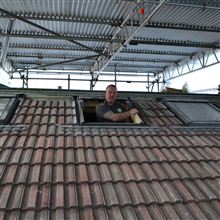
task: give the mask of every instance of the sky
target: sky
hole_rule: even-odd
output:
[[[217,64],[185,75],[171,80],[166,83],[166,86],[174,88],[181,89],[186,83],[189,91],[195,93],[203,93],[216,94],[218,93],[217,88],[220,83],[220,64]],[[67,78],[67,76],[61,74],[51,75],[45,75],[43,76],[39,74],[31,75],[31,77],[40,78],[38,77],[54,78],[58,78],[61,80],[29,80],[29,88],[46,88],[57,89],[60,85],[64,89],[68,88],[67,80],[62,80]],[[136,83],[118,82],[117,85],[119,91],[147,91],[147,83]],[[106,86],[114,82],[114,76],[100,76],[99,79],[104,81],[97,82],[93,90],[105,90]],[[70,88],[78,90],[90,90],[90,82],[82,81],[71,81]],[[123,76],[118,76],[117,79],[124,81],[146,81],[148,77],[138,76],[138,75],[133,77]],[[22,88],[22,80],[18,79],[9,80],[7,76],[9,87]],[[81,79],[88,79],[88,76],[84,75],[74,75],[70,78]],[[155,84],[153,92],[158,92],[157,86]],[[112,80],[112,82],[106,82],[103,80]],[[202,89],[204,91],[198,91]]]
[[[61,74],[52,75],[50,74],[46,75],[40,74],[31,74],[28,76],[33,77],[35,77],[35,81],[30,79],[28,83],[30,89],[31,88],[47,88],[56,89],[60,86],[64,89],[68,89],[67,75]],[[120,76],[116,77],[118,81],[142,81],[142,83],[133,83],[121,82],[117,82],[117,86],[119,91],[147,91],[147,76],[141,76],[139,73],[132,77],[124,76],[123,77],[123,73],[120,73]],[[100,75],[99,80],[95,85],[94,90],[105,90],[106,86],[110,84],[114,84],[114,75],[108,76],[106,76]],[[78,81],[72,80],[70,84],[70,88],[72,89],[79,90],[89,90],[90,88],[90,82],[88,81]],[[9,82],[9,87],[14,87],[21,88],[22,86],[22,81],[19,79],[14,79]],[[86,75],[76,75],[72,74],[70,79],[78,79],[83,80],[81,79],[87,80],[91,78],[90,76]],[[61,80],[36,80],[36,78],[58,78]],[[154,80],[154,77],[151,79],[149,80]]]
[[[167,87],[168,86],[175,88],[181,89],[186,82],[188,86],[188,90],[192,93],[203,93],[216,94],[218,93],[217,89],[220,84],[220,63],[215,65],[214,65],[188,74],[172,80],[167,83]]]

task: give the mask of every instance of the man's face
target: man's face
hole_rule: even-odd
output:
[[[117,89],[114,87],[111,87],[107,88],[105,95],[105,98],[108,104],[112,105],[116,99],[117,97]]]

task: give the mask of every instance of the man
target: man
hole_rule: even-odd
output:
[[[117,95],[117,88],[116,86],[111,84],[112,85],[107,86],[105,94],[105,100],[104,102],[97,105],[96,108],[96,115],[97,121],[102,122],[123,122],[130,121],[131,116],[133,116],[138,113],[138,110],[134,108],[128,111],[127,111],[123,105],[116,101]]]

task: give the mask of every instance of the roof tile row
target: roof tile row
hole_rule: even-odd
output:
[[[165,204],[159,207],[155,204],[147,206],[144,205],[132,206],[129,205],[120,207],[114,206],[109,208],[101,207],[93,208],[95,207],[86,207],[82,209],[77,208],[73,207],[66,209],[60,208],[52,209],[45,207],[44,209],[36,210],[30,209],[21,211],[17,210],[13,210],[9,212],[0,211],[0,217],[3,219],[19,219],[43,219],[47,220],[52,219],[58,220],[62,219],[77,220],[83,219],[100,220],[104,220],[113,219],[122,220],[126,219],[133,220],[141,219],[148,220],[159,219],[157,220],[176,219],[174,220],[187,219],[193,220],[196,219],[219,219],[219,214],[216,208],[219,208],[219,204],[216,200],[209,203],[207,202],[199,202],[197,203],[191,202],[185,205],[181,203],[171,204]]]
[[[66,160],[63,154],[74,154],[74,158],[70,162],[77,164],[78,163],[87,163],[85,164],[94,163],[100,164],[103,163],[116,163],[120,164],[125,162],[126,163],[144,163],[181,162],[187,162],[218,161],[219,149],[219,147],[188,147],[187,149],[183,147],[174,148],[150,148],[144,147],[140,148],[126,147],[101,148],[101,146],[97,148],[93,147],[85,148],[77,148],[76,146],[68,147],[63,148],[56,146],[56,142],[51,137],[47,142],[45,149],[41,143],[41,142],[37,141],[36,142],[37,138],[29,138],[23,148],[20,146],[15,147],[8,145],[3,147],[0,153],[1,157],[0,162],[8,160],[10,158],[10,162],[18,161],[21,156],[21,152],[23,158],[27,158],[31,154],[37,157],[43,151],[45,156],[41,158],[43,164],[47,163],[52,162],[53,156],[59,155],[59,159],[61,157]],[[38,144],[38,148],[33,148],[33,144],[37,142]],[[53,155],[48,156],[51,151]],[[13,148],[14,153],[11,154]],[[24,156],[25,153],[28,156]],[[21,163],[25,163],[22,160]]]
[[[162,130],[160,133],[153,133],[144,128],[142,130],[142,134],[137,134],[136,130],[133,132],[129,131],[129,134],[126,128],[122,131],[122,129],[118,130],[113,128],[107,129],[105,132],[101,131],[99,133],[91,134],[93,133],[88,134],[87,130],[81,129],[76,129],[76,131],[69,128],[66,130],[61,127],[63,126],[55,125],[48,125],[50,126],[42,125],[35,125],[31,126],[27,126],[24,130],[20,131],[10,131],[6,130],[1,132],[1,145],[9,147],[14,145],[16,140],[17,141],[16,145],[21,146],[28,141],[28,138],[34,139],[40,137],[38,141],[53,139],[53,141],[59,141],[62,145],[62,141],[73,143],[77,147],[81,147],[88,148],[92,146],[96,148],[103,147],[107,148],[120,146],[121,147],[144,148],[142,147],[153,148],[157,147],[162,148],[195,147],[199,147],[203,148],[208,147],[220,147],[220,133],[219,131],[207,133],[202,132],[198,135],[193,135],[189,132],[176,135],[177,134],[170,134],[166,135]],[[10,137],[7,141],[7,137],[10,132]],[[94,129],[90,129],[91,131]]]
[[[89,206],[96,208],[100,206],[108,208],[113,206],[140,205],[149,205],[153,204],[162,205],[165,203],[171,204],[176,202],[185,204],[196,201],[198,202],[207,201],[218,201],[219,197],[217,186],[213,186],[214,181],[206,179],[205,182],[198,180],[193,181],[187,180],[182,181],[178,180],[170,181],[161,181],[163,182],[154,181],[150,183],[142,182],[136,182],[130,181],[126,183],[120,182],[115,183],[111,182],[102,183],[98,182],[89,184],[85,182],[78,184],[72,183],[64,184],[58,181],[55,183],[48,182],[43,184],[38,184],[38,182],[30,184],[25,184],[21,183],[17,184],[6,184],[1,192],[0,202],[1,206],[1,209],[7,210],[16,209],[27,209],[36,208],[37,209],[48,208],[52,205],[51,209],[62,207],[68,208],[75,207],[81,208]],[[11,200],[13,202],[7,202]]]
[[[25,181],[29,184],[34,183],[37,181],[42,184],[49,181],[55,183],[59,180],[60,182],[67,183],[72,182],[77,183],[90,182],[88,183],[99,182],[115,182],[144,181],[149,183],[153,181],[164,181],[168,180],[172,181],[177,180],[187,180],[212,179],[219,178],[220,176],[218,169],[220,163],[210,162],[211,163],[203,162],[198,164],[196,163],[189,164],[185,163],[171,163],[173,164],[165,163],[159,165],[155,163],[150,165],[148,164],[128,164],[124,163],[119,165],[115,164],[87,164],[89,165],[82,164],[78,165],[70,164],[65,165],[63,164],[54,164],[50,163],[46,164],[34,164],[30,161],[30,167],[27,167],[28,163],[20,165],[14,164],[9,165],[3,164],[0,165],[1,176],[1,185],[10,184],[15,183],[13,184],[25,183]],[[203,172],[201,167],[205,167]],[[74,168],[69,168],[74,165]],[[49,175],[52,172],[53,176]],[[41,177],[37,178],[39,174]],[[27,177],[27,171],[29,175]],[[69,173],[70,171],[74,173]]]

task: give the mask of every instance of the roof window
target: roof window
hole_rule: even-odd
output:
[[[210,102],[206,101],[165,101],[164,105],[167,105],[170,109],[172,111],[176,114],[177,117],[187,125],[197,126],[198,125],[215,125],[220,126],[220,108],[219,108]]]
[[[19,96],[9,97],[0,96],[0,124],[3,125],[9,124],[19,103]]]
[[[130,120],[132,121],[129,122],[121,122],[123,123],[115,122],[98,122],[96,118],[96,112],[95,114],[96,105],[102,102],[103,102],[103,98],[93,98],[77,97],[75,100],[77,104],[77,114],[79,125],[123,125],[142,125],[144,124],[142,119],[138,116]],[[133,105],[132,104],[127,98],[125,99],[117,99],[122,105],[131,107]]]

